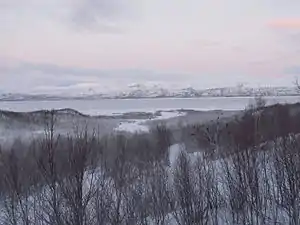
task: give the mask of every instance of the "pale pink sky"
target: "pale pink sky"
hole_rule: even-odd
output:
[[[177,0],[0,0],[0,81],[4,89],[11,90],[23,88],[27,91],[33,90],[39,86],[71,84],[90,83],[103,83],[114,86],[121,80],[124,85],[137,81],[141,82],[154,81],[168,83],[194,84],[202,87],[234,85],[238,82],[247,82],[252,85],[290,85],[295,77],[300,74],[300,0],[294,0]],[[15,79],[24,80],[22,87],[15,88]]]

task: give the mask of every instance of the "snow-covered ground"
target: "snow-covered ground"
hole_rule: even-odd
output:
[[[281,208],[272,209],[273,205],[270,205],[267,201],[266,212],[263,213],[266,217],[266,220],[261,220],[260,216],[250,214],[253,212],[247,212],[248,208],[243,209],[239,212],[234,211],[235,215],[232,214],[232,209],[227,205],[219,205],[216,214],[210,209],[202,209],[207,212],[207,216],[204,220],[208,219],[207,224],[219,224],[223,225],[236,224],[296,224],[289,221],[289,217],[285,211]],[[101,184],[105,193],[109,199],[111,205],[119,198],[121,199],[121,209],[117,212],[123,214],[128,213],[122,211],[122,208],[127,206],[122,204],[123,196],[115,194],[118,190],[114,186],[114,181],[109,176],[105,176],[101,169],[87,171],[84,175],[84,181],[83,196],[87,196],[90,191],[98,190],[97,185]],[[203,152],[189,153],[185,150],[186,146],[182,143],[178,143],[169,147],[169,158],[170,166],[166,166],[169,181],[172,182],[175,178],[176,164],[181,153],[186,154],[190,164],[191,173],[194,174],[195,179],[197,179],[196,175],[197,171],[193,169],[196,164],[198,159],[203,157]],[[236,172],[231,159],[229,157],[228,163],[228,167],[225,168],[222,159],[213,161],[210,164],[215,171],[209,171],[215,175],[212,179],[218,182],[215,182],[217,190],[223,198],[223,200],[228,201],[229,194],[228,181],[232,180],[226,180],[226,170],[232,174],[232,178],[235,178],[235,172]],[[39,210],[43,211],[39,215],[47,216],[43,210],[49,203],[45,197],[50,193],[48,189],[42,188],[41,190],[28,198],[25,203],[25,198],[23,204],[28,204],[27,207],[37,203],[41,205],[34,206]],[[176,211],[166,212],[163,225],[178,225],[183,224],[185,213],[178,210],[182,209],[183,205],[180,205]],[[0,201],[0,224],[7,224],[6,217],[11,216],[7,213],[7,209]],[[137,183],[129,183],[130,187],[139,188],[145,188],[140,190],[146,192],[147,192],[148,185],[140,186],[139,185],[140,180],[136,180]],[[265,175],[269,177],[268,181],[270,185],[276,185],[270,177],[273,175],[266,174],[260,169],[259,179],[262,179]],[[69,212],[65,210],[64,206],[70,207],[68,201],[61,201],[61,209],[67,216]],[[150,214],[146,219],[148,225],[156,225],[154,218]],[[34,207],[29,207],[29,218],[33,219],[38,217],[33,213]],[[242,220],[238,223],[234,223],[233,218],[241,214],[241,218],[248,218],[243,221]],[[264,159],[265,153],[263,152],[257,155],[258,164],[263,165],[258,162]],[[272,165],[272,161],[267,160],[267,170],[273,170]],[[91,200],[87,206],[88,210],[91,206],[91,212],[93,212],[94,206]],[[20,214],[16,224],[22,224],[22,214]],[[176,195],[176,187],[170,182],[170,189],[175,188],[174,192]],[[144,193],[140,193],[141,197],[145,197]],[[100,178],[101,183],[98,183],[97,178]],[[200,200],[205,201],[206,197]],[[262,195],[263,190],[259,190]],[[272,158],[272,155],[266,155]],[[126,223],[117,223],[121,225]],[[218,221],[210,221],[214,219]],[[64,188],[63,183],[62,184],[62,188]],[[209,218],[213,216],[216,218]],[[260,187],[264,187],[262,184]],[[198,209],[192,209],[196,211]]]
[[[229,201],[227,198],[233,194],[229,192],[232,187],[232,180],[227,178],[230,176],[235,180],[240,168],[234,161],[236,159],[231,157],[224,159],[219,159],[211,161],[207,164],[203,162],[207,160],[202,161],[206,166],[210,165],[207,169],[213,168],[214,180],[218,191],[224,198],[224,200]],[[275,170],[274,165],[275,161],[275,150],[268,152],[259,152],[253,156],[257,167],[259,183],[259,194],[265,194],[267,189],[269,191],[268,187],[273,187],[269,190],[276,190],[278,183],[276,183]],[[252,213],[250,208],[245,208],[244,216],[249,220],[243,224],[291,224],[291,215],[289,215],[285,208],[276,206],[270,201],[266,201],[265,210],[264,214],[265,218],[263,221],[258,215],[257,219],[254,215],[253,219],[250,215]],[[169,157],[170,167],[168,171],[169,181],[174,180],[174,173],[178,165],[179,155],[184,154],[187,158],[191,169],[191,173],[197,178],[196,172],[191,168],[197,168],[198,159],[204,160],[204,155],[202,151],[191,153],[187,153],[185,144],[181,143],[177,143],[169,147]],[[220,208],[217,218],[217,224],[234,224],[231,210],[228,206],[224,208]],[[175,219],[173,213],[169,213],[166,217],[167,223],[165,224],[176,225],[180,225]],[[273,196],[274,192],[269,194],[273,201],[277,196]]]
[[[160,112],[161,115],[153,118],[143,119],[133,120],[129,120],[122,122],[120,122],[119,126],[114,129],[116,131],[122,131],[134,133],[137,132],[149,132],[149,127],[145,124],[147,121],[164,120],[172,118],[186,115],[186,113],[175,111],[167,111],[163,112]]]

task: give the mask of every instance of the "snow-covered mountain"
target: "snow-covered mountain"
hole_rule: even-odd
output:
[[[140,84],[131,84],[121,90],[115,90],[103,91],[92,88],[88,88],[77,93],[73,92],[69,94],[64,93],[32,94],[22,94],[14,93],[0,94],[0,100],[5,101],[37,100],[51,100],[74,99],[97,99],[108,98],[112,99],[135,98],[167,98],[169,97],[176,98],[211,97],[226,97],[249,96],[279,96],[300,95],[300,90],[295,87],[250,87],[242,85],[239,85],[232,87],[210,88],[206,89],[197,89],[192,87],[180,88],[164,87],[163,85],[155,84],[150,85]]]

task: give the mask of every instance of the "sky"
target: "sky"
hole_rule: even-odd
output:
[[[121,89],[134,83],[149,84],[159,84],[169,87],[187,87],[206,88],[235,85],[241,83],[251,86],[291,86],[296,77],[300,75],[300,0],[123,0],[0,0],[0,92],[42,92],[62,90],[77,90],[93,88],[99,90]]]

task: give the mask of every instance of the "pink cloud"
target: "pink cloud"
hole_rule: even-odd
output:
[[[273,20],[268,23],[268,26],[272,28],[287,29],[300,29],[300,18],[280,18],[282,19],[277,19]]]

